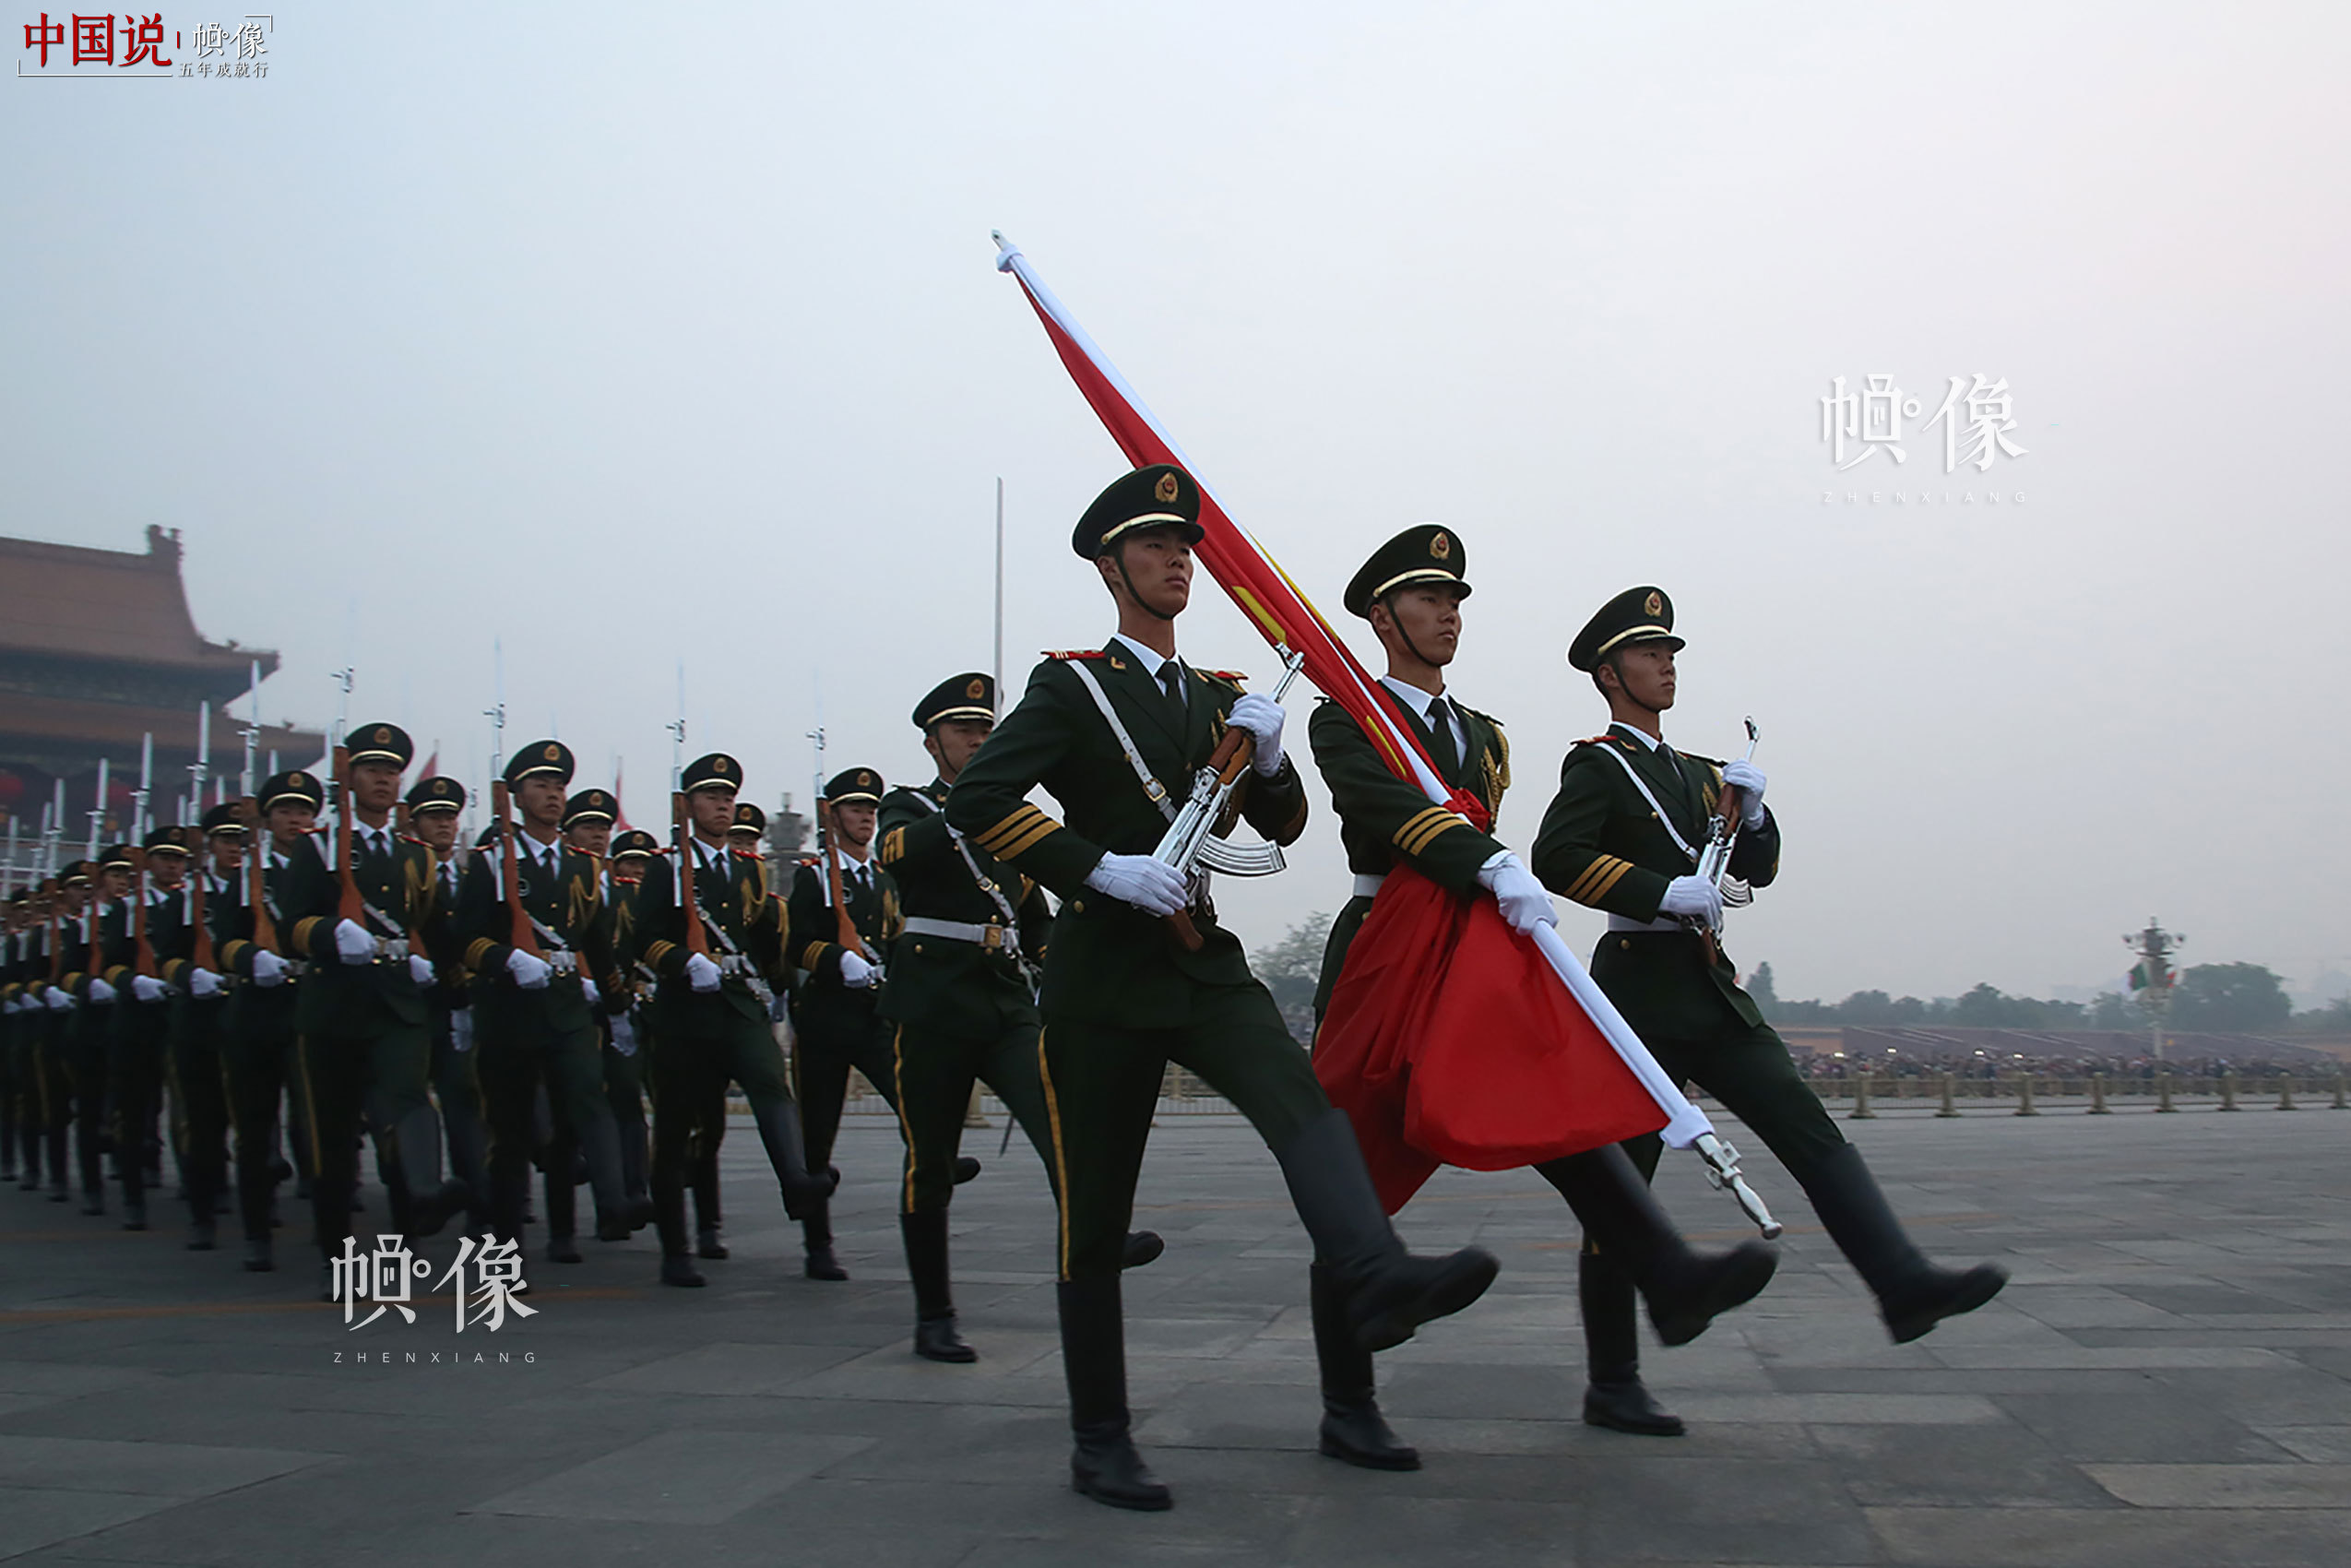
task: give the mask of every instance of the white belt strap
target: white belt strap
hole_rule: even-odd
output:
[[[1616,932],[1680,932],[1690,930],[1678,918],[1663,917],[1654,921],[1643,921],[1610,912],[1608,918],[1608,931]]]
[[[1167,789],[1156,777],[1142,758],[1132,736],[1118,716],[1096,676],[1084,661],[1072,659],[1066,665],[1080,680],[1110,728],[1128,763],[1144,788],[1146,794],[1158,809],[1165,819],[1172,823],[1178,814]]]
[[[1614,746],[1603,744],[1598,748],[1620,766],[1652,809],[1656,819],[1675,844],[1695,865],[1701,858],[1699,850],[1692,847],[1675,826],[1671,818],[1646,784],[1639,776],[1629,760]]]
[[[999,924],[953,921],[927,917],[907,917],[901,929],[906,935],[939,938],[973,944],[988,951],[1002,950],[1013,945],[1014,932],[1010,928]]]
[[[1374,897],[1386,879],[1385,873],[1359,873],[1354,877],[1353,893],[1355,897]]]

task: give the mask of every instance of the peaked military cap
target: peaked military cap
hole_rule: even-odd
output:
[[[1580,671],[1592,672],[1604,656],[1620,647],[1637,642],[1664,641],[1676,650],[1685,646],[1684,640],[1672,633],[1674,618],[1671,601],[1659,588],[1645,586],[1630,588],[1609,600],[1579,632],[1566,651],[1567,663]]]
[[[837,775],[825,784],[825,800],[832,806],[861,802],[877,804],[885,787],[882,776],[868,768],[851,768]]]
[[[133,847],[127,843],[118,843],[104,847],[97,862],[101,869],[109,870],[119,868],[131,869],[133,865]]]
[[[519,749],[507,762],[503,776],[505,782],[512,786],[529,777],[552,774],[566,786],[572,778],[576,764],[573,754],[562,742],[551,739],[532,742]]]
[[[631,829],[617,836],[612,842],[611,849],[611,859],[615,861],[631,857],[650,857],[659,853],[659,844],[648,831]]]
[[[158,826],[148,831],[143,841],[143,847],[149,851],[161,851],[184,855],[188,853],[190,830],[181,826]]]
[[[1073,532],[1074,552],[1088,561],[1097,558],[1123,535],[1137,529],[1161,526],[1175,526],[1188,543],[1199,541],[1204,532],[1198,523],[1202,497],[1196,482],[1179,467],[1160,463],[1138,469],[1110,483],[1086,510]]]
[[[308,804],[315,810],[323,808],[325,801],[325,787],[315,775],[300,770],[292,770],[274,775],[264,781],[258,798],[260,809],[265,813],[282,801],[293,801]]]
[[[1437,524],[1420,524],[1398,533],[1377,550],[1348,584],[1343,601],[1347,612],[1366,618],[1374,603],[1390,592],[1411,586],[1452,586],[1463,599],[1472,591],[1466,580],[1466,552],[1457,534]]]
[[[445,811],[454,813],[463,809],[467,800],[467,793],[462,783],[448,775],[436,775],[420,781],[409,790],[406,799],[412,814]]]
[[[410,737],[399,726],[383,723],[371,723],[355,728],[347,737],[345,742],[352,764],[370,761],[389,763],[404,769],[413,758],[414,749]]]
[[[681,777],[681,789],[689,793],[704,787],[720,787],[739,790],[743,783],[742,765],[731,756],[721,753],[713,753],[697,759],[686,766]]]
[[[57,879],[61,887],[69,886],[77,882],[88,884],[92,869],[91,861],[84,860],[77,860],[64,864],[57,873]]]
[[[612,822],[617,819],[618,802],[609,791],[595,787],[574,793],[567,801],[561,822],[562,828],[567,830],[579,824],[598,822]]]
[[[486,850],[495,849],[500,841],[500,824],[493,822],[484,827],[478,835],[475,843],[475,849]]]
[[[730,832],[750,832],[755,835],[764,835],[766,824],[766,814],[760,806],[749,802],[738,802]]]
[[[935,724],[960,719],[995,720],[993,677],[981,672],[968,672],[948,678],[925,695],[916,707],[911,719],[917,727],[927,731]]]
[[[207,835],[243,835],[245,831],[244,826],[238,816],[239,806],[234,802],[222,802],[206,810],[201,817],[201,829]]]

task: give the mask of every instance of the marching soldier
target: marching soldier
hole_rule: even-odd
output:
[[[87,910],[93,896],[91,862],[78,859],[59,867],[49,921],[44,928],[37,982],[44,1012],[39,1023],[36,1063],[41,1091],[42,1144],[47,1149],[53,1204],[71,1201],[68,1146],[79,1088],[74,1073],[74,1051],[77,1027],[76,999],[69,980],[84,951]]]
[[[424,990],[430,1022],[429,1079],[441,1119],[450,1170],[468,1188],[467,1229],[472,1235],[487,1234],[490,1224],[489,1138],[478,1071],[472,1013],[472,984],[462,962],[435,966],[435,980]],[[437,773],[412,785],[406,797],[409,832],[433,855],[436,901],[445,909],[457,909],[466,865],[460,851],[460,818],[469,796],[461,781]]]
[[[883,780],[872,769],[851,768],[828,780],[820,808],[829,818],[825,849],[837,861],[841,899],[858,944],[844,944],[844,923],[831,896],[831,877],[825,854],[798,866],[790,893],[787,951],[805,978],[793,995],[794,1063],[808,1166],[837,1182],[829,1164],[852,1066],[897,1111],[900,1102],[889,1050],[890,1026],[879,1016],[885,956],[900,921],[896,882],[871,856]],[[811,1279],[836,1281],[849,1277],[835,1255],[827,1206],[822,1200],[802,1207],[806,1273]]]
[[[1330,933],[1317,991],[1317,1018],[1326,1010],[1351,944],[1389,871],[1402,864],[1466,899],[1490,890],[1507,921],[1523,934],[1556,920],[1549,897],[1515,854],[1460,814],[1431,805],[1425,793],[1390,771],[1361,728],[1336,703],[1324,702],[1313,712],[1309,731],[1317,765],[1332,794],[1355,885]],[[1387,655],[1382,683],[1444,781],[1477,797],[1494,824],[1510,781],[1509,745],[1499,721],[1449,695],[1444,673],[1457,651],[1468,584],[1464,544],[1456,531],[1426,523],[1402,531],[1377,550],[1347,585],[1345,608],[1369,622]],[[1563,1196],[1590,1234],[1605,1234],[1631,1260],[1622,1331],[1633,1333],[1631,1280],[1637,1277],[1660,1328],[1679,1343],[1695,1336],[1714,1315],[1760,1292],[1776,1266],[1771,1248],[1750,1241],[1719,1257],[1699,1258],[1684,1242],[1621,1151],[1613,1146],[1535,1165],[1534,1169]],[[1371,1358],[1345,1336],[1329,1269],[1318,1262],[1312,1271],[1313,1322],[1324,1404],[1321,1452],[1367,1468],[1415,1469],[1419,1455],[1390,1431],[1376,1405]],[[1596,1349],[1587,1420],[1605,1394],[1613,1411],[1623,1396],[1601,1373],[1618,1363]]]
[[[601,1091],[616,1128],[620,1178],[625,1205],[649,1217],[652,1211],[646,1183],[646,1134],[640,1075],[635,1052],[621,1053],[612,1045],[613,1019],[634,1006],[634,972],[618,967],[607,979],[611,988],[598,1009]],[[575,792],[565,803],[562,828],[568,847],[592,858],[599,867],[603,897],[617,926],[619,909],[611,854],[619,809],[617,799],[607,790],[592,788]]]
[[[519,1244],[533,1149],[536,1100],[543,1086],[552,1117],[552,1134],[543,1149],[549,1259],[576,1264],[575,1163],[584,1154],[595,1196],[599,1239],[624,1240],[651,1212],[632,1215],[623,1192],[617,1135],[604,1099],[598,1012],[614,968],[611,917],[597,858],[567,846],[560,835],[575,761],[567,746],[549,739],[524,746],[505,766],[518,821],[497,825],[512,835],[512,885],[504,845],[480,851],[465,880],[455,924],[475,987],[473,1006],[480,1076],[490,1122],[491,1220],[497,1232]]]
[[[1173,1501],[1134,1448],[1126,1399],[1120,1275],[1134,1189],[1167,1063],[1184,1064],[1247,1114],[1279,1162],[1300,1217],[1338,1281],[1347,1324],[1362,1348],[1380,1349],[1478,1299],[1496,1273],[1492,1256],[1474,1247],[1439,1260],[1408,1255],[1383,1213],[1346,1115],[1330,1105],[1265,989],[1251,976],[1239,939],[1218,924],[1202,889],[1151,853],[1177,808],[1163,779],[1188,780],[1207,761],[1228,725],[1247,731],[1257,750],[1239,814],[1277,844],[1296,839],[1308,816],[1304,786],[1282,748],[1283,709],[1265,696],[1242,694],[1240,676],[1194,671],[1175,656],[1174,621],[1189,600],[1201,493],[1181,469],[1158,464],[1122,476],[1087,508],[1072,535],[1075,552],[1093,564],[1118,609],[1119,633],[1099,651],[1047,658],[1032,673],[1025,696],[956,779],[945,807],[949,825],[976,846],[1063,897],[1042,982],[1039,1056],[1061,1184],[1059,1313],[1075,1444],[1071,1473],[1075,1490],[1115,1507],[1158,1510]],[[1058,821],[1026,800],[1041,782],[1068,814]],[[1185,915],[1196,949],[1167,919]]]
[[[618,1128],[624,1194],[632,1206],[649,1202],[647,1131],[643,1091],[646,1036],[637,968],[633,964],[618,961],[612,979],[618,992],[607,998],[603,1062],[606,1097]],[[615,953],[630,952],[636,891],[659,850],[659,842],[644,831],[630,829],[614,835],[610,841],[608,900],[613,911]],[[716,1245],[716,1208],[708,1213],[712,1245]]]
[[[300,1084],[312,1119],[312,1202],[318,1245],[328,1265],[345,1249],[358,1174],[356,1142],[362,1117],[372,1132],[389,1191],[393,1228],[413,1239],[434,1235],[468,1201],[463,1183],[442,1179],[440,1124],[429,1096],[430,1017],[423,995],[435,980],[434,956],[451,959],[446,911],[439,903],[432,851],[394,831],[393,815],[413,744],[398,726],[362,724],[346,739],[350,770],[339,809],[350,814],[350,877],[362,900],[359,919],[345,917],[332,840],[291,852],[279,878],[280,950],[313,965],[298,999]]]
[[[234,837],[260,836],[208,909],[223,972],[236,978],[222,1032],[222,1052],[232,1127],[240,1217],[246,1248],[243,1267],[255,1273],[274,1270],[274,1188],[279,1178],[277,1153],[281,1104],[291,1107],[288,1122],[297,1165],[310,1170],[310,1123],[300,1091],[297,1016],[309,964],[281,957],[275,946],[285,907],[279,887],[292,855],[315,855],[310,837],[326,795],[316,776],[296,769],[265,778],[254,803],[259,818]],[[230,833],[217,827],[211,836],[217,870]]]
[[[1058,1182],[1037,1052],[1039,1026],[1030,967],[1042,962],[1051,917],[1041,887],[951,830],[943,813],[953,783],[994,728],[993,678],[969,671],[945,680],[924,697],[912,715],[938,772],[930,785],[891,789],[878,807],[879,859],[898,885],[904,916],[878,1012],[889,1027],[890,1066],[907,1144],[899,1223],[917,1308],[914,1351],[929,1360],[967,1363],[978,1358],[956,1332],[950,1278],[946,1211],[960,1173],[958,1146],[973,1082],[985,1082],[1005,1105],[1040,1155],[1050,1185]],[[1164,1249],[1155,1232],[1130,1235],[1122,1260],[1126,1268],[1148,1263]]]
[[[146,885],[119,899],[107,922],[105,977],[118,995],[109,1049],[109,1095],[117,1126],[117,1164],[125,1198],[125,1229],[147,1229],[145,1132],[156,1118],[166,1072],[172,1014],[170,991],[160,973],[142,972],[137,949],[141,904],[144,909],[149,969],[175,953],[183,941],[171,915],[185,880],[188,857],[182,828],[160,826],[147,834],[141,846]],[[136,874],[142,869],[135,860],[128,868]]]
[[[698,1131],[724,1119],[727,1083],[742,1084],[791,1218],[830,1194],[830,1182],[807,1167],[796,1108],[790,1101],[782,1056],[769,1021],[773,982],[780,975],[785,926],[781,902],[769,892],[762,861],[733,852],[726,843],[742,776],[739,762],[716,752],[695,760],[680,775],[688,825],[683,851],[686,862],[647,876],[638,889],[632,956],[659,977],[653,1011],[657,1039],[648,1072],[654,1111],[651,1176],[663,1251],[662,1282],[687,1288],[705,1284],[687,1250],[683,1198],[690,1143]]]
[[[20,1191],[39,1189],[38,1091],[35,1039],[42,1007],[35,990],[36,941],[44,903],[36,888],[16,890],[6,900],[5,942],[0,942],[0,1019],[6,1019],[0,1033],[0,1051],[6,1058],[0,1070],[6,1089],[0,1099],[0,1181],[18,1182],[21,1157]]]
[[[1694,872],[1712,816],[1727,790],[1736,790],[1742,820],[1728,874],[1761,887],[1776,876],[1780,828],[1763,801],[1765,776],[1751,764],[1682,755],[1663,741],[1662,716],[1676,701],[1675,654],[1684,647],[1664,590],[1644,585],[1611,598],[1573,639],[1567,662],[1590,676],[1610,709],[1609,731],[1571,749],[1531,856],[1535,873],[1550,890],[1609,914],[1609,929],[1592,956],[1591,975],[1670,1075],[1701,1087],[1757,1134],[1797,1179],[1836,1244],[1875,1293],[1892,1337],[1904,1343],[1990,1300],[2007,1277],[1995,1265],[1954,1272],[1931,1265],[1908,1240],[1855,1148],[1845,1142],[1746,992],[1712,932],[1721,929],[1722,890]],[[1581,1290],[1598,1407],[1587,1399],[1587,1420],[1637,1431],[1671,1435],[1682,1423],[1656,1407],[1639,1384],[1630,1286],[1604,1238],[1597,1257],[1586,1256]],[[1627,1146],[1645,1175],[1654,1170],[1660,1146],[1653,1134]]]
[[[83,1192],[82,1214],[94,1217],[105,1213],[103,1173],[105,1147],[113,1142],[119,1168],[143,1158],[132,1129],[125,1128],[119,1140],[110,1138],[110,1087],[118,992],[115,981],[108,977],[110,963],[120,975],[119,957],[127,938],[113,935],[118,927],[126,933],[132,869],[129,845],[116,844],[105,847],[92,868],[92,899],[69,937],[64,986],[75,1004],[68,1021],[69,1059],[74,1089],[74,1146]]]
[[[234,897],[232,880],[242,851],[243,830],[234,820],[235,808],[223,802],[205,812],[195,830],[182,830],[196,858],[169,906],[169,948],[158,947],[163,978],[173,991],[167,1057],[175,1139],[182,1149],[191,1219],[187,1249],[210,1252],[217,1243],[217,1220],[228,1183],[227,1135],[230,1124],[222,1038],[229,1001],[223,975],[217,967],[221,962],[210,935],[216,906]]]

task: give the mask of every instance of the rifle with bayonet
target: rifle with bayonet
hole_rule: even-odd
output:
[[[1706,841],[1700,853],[1695,873],[1716,888],[1724,905],[1740,908],[1752,901],[1752,894],[1744,882],[1728,878],[1728,867],[1743,815],[1743,790],[1726,784],[1718,794],[1715,811],[1709,820]],[[1684,916],[1684,924],[1700,935],[1707,949],[1710,962],[1720,956],[1719,923],[1696,916]],[[1751,762],[1760,735],[1751,716],[1744,722],[1749,743],[1741,760]]]

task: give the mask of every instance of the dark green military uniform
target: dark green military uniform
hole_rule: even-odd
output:
[[[1595,950],[1590,973],[1667,1072],[1680,1083],[1697,1083],[1757,1134],[1799,1181],[1837,1244],[1876,1293],[1896,1340],[1915,1339],[1944,1316],[1978,1307],[2004,1284],[2005,1273],[1990,1265],[1953,1272],[1930,1265],[1905,1235],[1857,1151],[1847,1145],[1738,980],[1719,938],[1687,927],[1661,911],[1670,883],[1694,873],[1725,785],[1723,762],[1685,754],[1630,724],[1614,722],[1607,732],[1572,748],[1532,851],[1532,870],[1551,891],[1609,914],[1609,927]],[[1594,673],[1623,649],[1649,642],[1680,650],[1670,600],[1658,588],[1643,585],[1615,596],[1582,628],[1568,651],[1572,667]],[[1633,1377],[1631,1288],[1609,1276],[1604,1259],[1583,1299],[1597,1382],[1608,1353]],[[1759,823],[1741,827],[1728,865],[1728,875],[1761,888],[1777,876],[1781,833],[1766,807]],[[1653,1134],[1626,1146],[1644,1172],[1655,1170],[1660,1146]]]
[[[823,857],[796,867],[789,897],[787,955],[803,975],[790,1000],[795,1042],[793,1063],[808,1162],[813,1170],[828,1171],[851,1068],[857,1069],[896,1111],[900,1101],[890,1046],[891,1027],[880,1015],[884,967],[901,919],[896,884],[871,854],[861,861],[842,850],[837,860],[843,899],[871,972],[861,986],[846,980],[838,916],[831,899],[829,874]],[[801,1214],[810,1276],[822,1278],[847,1277],[834,1254],[827,1206],[817,1203]],[[873,770],[853,767],[827,781],[819,814],[850,804],[877,805],[884,782]]]
[[[449,1171],[468,1191],[466,1233],[479,1237],[491,1231],[487,1118],[481,1087],[471,1006],[474,980],[460,956],[457,962],[436,965],[433,983],[424,989],[430,1043],[427,1075],[441,1123]],[[405,799],[410,832],[418,832],[427,818],[456,817],[469,799],[463,784],[449,776],[436,774],[412,785]],[[446,856],[428,843],[435,860],[436,899],[443,908],[457,911],[469,857],[462,844],[453,842]]]
[[[299,1063],[312,1140],[312,1198],[316,1239],[326,1259],[338,1257],[350,1235],[350,1203],[357,1182],[356,1140],[362,1120],[373,1134],[389,1190],[394,1229],[412,1238],[433,1235],[468,1198],[462,1183],[443,1182],[440,1126],[429,1094],[430,1018],[422,989],[411,970],[410,954],[438,963],[456,961],[433,856],[421,842],[400,837],[389,824],[373,830],[353,816],[350,872],[366,908],[358,924],[374,944],[372,955],[352,962],[341,955],[340,874],[333,861],[336,836],[325,836],[291,852],[278,878],[280,952],[312,964],[298,998]],[[347,741],[351,767],[373,762],[405,768],[413,744],[395,725],[361,725]]]
[[[649,1199],[649,1147],[643,1084],[647,1037],[639,970],[632,964],[617,962],[617,956],[632,949],[630,932],[637,890],[659,847],[650,835],[632,829],[615,836],[606,868],[607,900],[613,913],[616,968],[612,979],[620,993],[607,998],[602,1050],[606,1097],[619,1135],[624,1192],[631,1204]]]
[[[727,1083],[741,1084],[783,1192],[788,1215],[825,1194],[828,1184],[808,1171],[782,1054],[769,1023],[770,987],[782,975],[785,919],[781,901],[768,891],[764,862],[688,833],[685,847],[692,891],[717,976],[706,992],[693,983],[688,926],[675,864],[649,873],[638,888],[625,961],[640,962],[659,980],[651,1014],[656,1037],[647,1075],[654,1105],[652,1185],[664,1254],[663,1279],[682,1286],[703,1283],[689,1258],[683,1197],[692,1141],[700,1127],[723,1121]],[[724,754],[710,754],[683,769],[682,789],[689,795],[698,788],[740,789],[741,764]]]
[[[1130,875],[1105,857],[1151,855],[1242,695],[1241,677],[1161,659],[1120,637],[1102,649],[1048,658],[1033,671],[1023,698],[954,783],[945,816],[975,846],[1061,896],[1039,998],[1044,1022],[1039,1049],[1062,1195],[1059,1305],[1075,1437],[1073,1480],[1086,1494],[1122,1507],[1165,1508],[1169,1494],[1141,1465],[1128,1433],[1119,1279],[1139,1167],[1168,1063],[1183,1064],[1243,1111],[1275,1154],[1318,1251],[1342,1270],[1352,1322],[1371,1349],[1398,1341],[1419,1323],[1473,1301],[1492,1276],[1492,1259],[1475,1253],[1428,1265],[1406,1256],[1379,1205],[1345,1115],[1331,1107],[1268,992],[1252,975],[1238,937],[1218,923],[1200,881],[1188,890],[1197,948],[1177,939],[1170,922],[1088,884],[1092,875]],[[1072,543],[1080,558],[1113,566],[1131,601],[1153,615],[1129,575],[1130,539],[1158,549],[1148,529],[1187,543],[1198,540],[1199,489],[1180,469],[1162,465],[1138,469],[1111,484],[1079,520]],[[1295,765],[1285,755],[1270,775],[1244,769],[1236,814],[1270,841],[1288,844],[1304,830],[1309,803]],[[1067,814],[1058,820],[1026,800],[1040,783]]]
[[[182,928],[182,899],[167,894],[147,878],[155,857],[177,856],[184,866],[187,847],[182,828],[162,826],[148,832],[140,850],[148,862],[129,896],[116,903],[106,977],[118,993],[110,1048],[108,1092],[115,1124],[118,1176],[124,1187],[125,1229],[145,1229],[150,1131],[159,1120],[167,1076],[173,1010],[162,967],[191,946],[190,934]]]
[[[174,901],[173,921],[178,935],[162,965],[163,977],[173,988],[168,1063],[174,1139],[181,1149],[191,1219],[188,1245],[193,1250],[211,1250],[216,1235],[215,1216],[228,1185],[227,1138],[230,1121],[223,1047],[230,996],[220,960],[211,939],[214,903],[233,895],[232,884],[216,873],[210,846],[216,835],[236,843],[243,837],[231,806],[222,803],[207,811],[190,838],[194,862]],[[197,945],[199,916],[203,926],[204,948]]]
[[[301,1090],[297,1019],[309,964],[281,958],[277,947],[284,906],[281,885],[289,858],[263,825],[247,827],[259,840],[229,886],[207,903],[223,975],[235,977],[221,1035],[222,1056],[234,1141],[234,1163],[247,1270],[273,1269],[272,1212],[281,1114],[294,1164],[306,1181],[314,1174],[309,1103]],[[324,788],[315,777],[296,770],[266,779],[255,801],[261,822],[278,800],[323,804]],[[267,917],[270,944],[260,945],[261,920]],[[306,842],[296,843],[297,853],[315,853]]]
[[[576,1263],[574,1167],[584,1153],[593,1185],[600,1235],[622,1240],[628,1234],[617,1134],[604,1099],[600,1023],[601,990],[613,974],[612,923],[598,861],[556,838],[541,843],[517,824],[500,824],[513,837],[514,899],[528,923],[528,945],[519,948],[506,885],[508,851],[502,844],[476,851],[462,879],[453,928],[472,979],[473,1028],[478,1073],[488,1117],[492,1224],[499,1234],[520,1242],[533,1154],[543,1157],[551,1259]],[[540,775],[568,785],[575,763],[567,747],[551,739],[522,747],[505,765],[509,786]],[[552,1115],[551,1137],[538,1148],[533,1111],[542,1088]]]
[[[67,1057],[74,1096],[74,1145],[83,1199],[81,1213],[97,1216],[104,1211],[103,1152],[111,1138],[109,1087],[118,1000],[113,982],[104,978],[109,968],[121,975],[128,944],[126,899],[111,895],[110,883],[129,871],[128,846],[108,846],[90,865],[91,895],[83,918],[71,928],[63,985],[76,1004],[67,1019]]]

